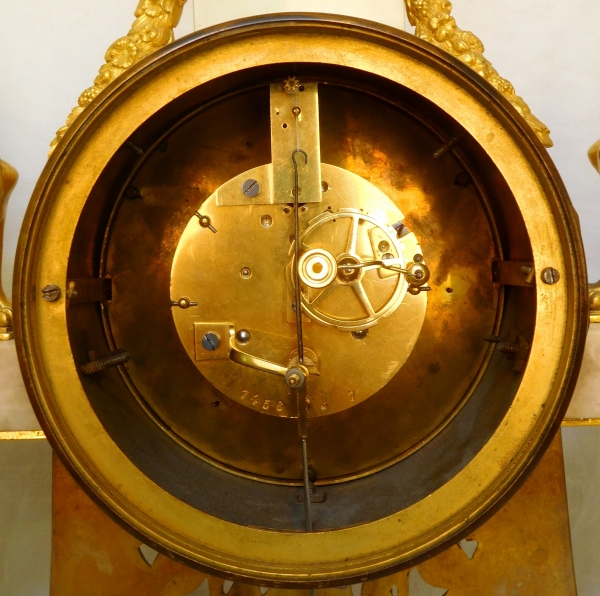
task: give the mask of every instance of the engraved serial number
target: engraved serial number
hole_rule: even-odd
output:
[[[284,407],[284,403],[281,401],[276,402],[270,399],[263,399],[261,404],[261,399],[259,395],[253,395],[249,400],[252,406],[260,406],[263,410],[268,411],[271,407],[275,407],[276,411],[279,412],[283,411]],[[251,392],[247,390],[243,390],[240,397],[241,400],[246,400]]]

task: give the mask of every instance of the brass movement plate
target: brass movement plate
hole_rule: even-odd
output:
[[[301,472],[296,423],[278,424],[262,415],[265,398],[273,414],[279,402],[290,403],[282,380],[224,361],[193,363],[192,316],[207,323],[228,322],[250,331],[253,339],[243,349],[284,364],[296,345],[286,272],[293,223],[291,210],[285,205],[216,206],[211,198],[239,171],[249,171],[253,163],[270,160],[268,88],[238,95],[200,112],[169,136],[169,151],[153,153],[131,181],[147,200],[121,202],[113,220],[105,265],[113,280],[113,296],[108,315],[115,346],[127,345],[132,357],[126,372],[140,398],[165,426],[200,453],[235,471],[273,480],[298,482]],[[330,189],[322,195],[326,201],[299,212],[304,226],[318,213],[365,202],[367,211],[383,204],[383,218],[393,223],[402,218],[414,233],[404,238],[417,242],[432,271],[431,292],[405,298],[406,303],[374,327],[364,343],[330,327],[306,322],[306,332],[318,334],[328,357],[322,360],[353,380],[372,366],[371,383],[378,383],[378,372],[389,366],[390,354],[405,364],[381,390],[360,405],[366,395],[344,382],[337,390],[339,409],[352,404],[330,424],[320,415],[311,423],[311,463],[322,481],[355,477],[394,463],[436,434],[467,398],[491,350],[482,337],[494,333],[500,316],[501,296],[490,284],[490,264],[500,250],[484,194],[452,184],[466,166],[454,155],[447,156],[441,169],[430,159],[439,144],[434,134],[411,116],[378,98],[339,87],[320,87],[321,149]],[[410,301],[420,308],[428,301],[422,330],[407,361],[408,335],[387,335],[403,318]],[[191,259],[178,265],[174,255],[190,233],[199,239],[200,250],[189,244]],[[183,310],[168,305],[185,295],[200,305]],[[196,211],[210,216],[217,234],[199,226]],[[347,241],[349,221],[340,221],[340,240]],[[183,343],[172,318],[187,326]],[[360,433],[360,451],[346,437]],[[176,171],[178,176],[165,185],[163,173]],[[266,214],[273,219],[269,228],[262,227],[261,220]],[[279,243],[287,248],[282,258],[273,248]],[[329,374],[321,374],[315,383],[329,383]],[[128,250],[131,237],[136,237],[136,251]],[[239,449],[245,440],[252,441],[252,449]],[[173,268],[181,267],[181,275],[173,280]],[[252,273],[248,279],[240,275],[246,266]],[[208,370],[204,381],[195,366]],[[383,337],[376,350],[368,343]],[[345,299],[336,289],[331,299]],[[184,197],[175,205],[172,196]],[[154,218],[157,209],[166,216]],[[233,188],[240,196],[241,183]],[[165,352],[178,357],[166,360]]]
[[[193,215],[177,245],[171,275],[171,301],[176,302],[181,296],[189,296],[198,306],[182,309],[173,305],[173,318],[184,347],[204,377],[217,389],[231,399],[258,412],[283,417],[297,417],[296,395],[282,383],[281,377],[235,363],[224,348],[228,342],[228,337],[221,337],[218,349],[199,357],[199,324],[206,333],[214,321],[230,321],[236,329],[250,331],[250,340],[238,346],[246,352],[287,368],[297,352],[296,328],[292,310],[293,286],[290,279],[293,218],[290,207],[253,205],[223,207],[215,204],[214,195],[197,208],[210,218],[218,232],[214,233],[198,224],[198,218]],[[425,315],[428,294],[409,295],[404,277],[398,274],[381,279],[378,270],[369,270],[357,281],[371,311],[360,301],[353,285],[341,284],[330,293],[325,289],[310,290],[305,309],[320,313],[327,323],[321,323],[308,311],[304,321],[304,346],[316,353],[323,366],[318,375],[311,375],[308,387],[309,417],[332,415],[359,404],[387,385],[408,359],[419,336]],[[405,220],[403,214],[382,192],[362,178],[335,166],[322,164],[322,173],[328,189],[323,195],[326,204],[307,203],[300,213],[303,250],[319,247],[341,256],[352,238],[353,246],[348,250],[367,259],[378,258],[370,239],[371,230],[390,228],[387,244],[397,243],[407,260],[422,252],[413,232],[396,241],[392,223]],[[355,339],[350,331],[371,327],[365,339]],[[328,219],[321,225],[313,221],[324,216]],[[381,228],[363,218],[369,218],[385,227]],[[339,328],[343,324],[350,325],[349,331]]]

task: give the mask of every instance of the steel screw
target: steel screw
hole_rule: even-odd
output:
[[[305,373],[299,368],[293,368],[288,370],[285,376],[285,381],[288,386],[292,388],[299,388],[303,386],[306,380]]]
[[[236,334],[236,339],[239,343],[244,344],[248,343],[250,341],[251,337],[251,336],[250,332],[244,329],[240,329]]]
[[[220,343],[220,338],[216,333],[212,332],[207,332],[202,338],[201,342],[204,349],[208,351],[215,351],[219,347]]]
[[[250,268],[248,267],[243,267],[240,272],[241,277],[245,279],[247,279],[251,277],[252,273]]]
[[[542,280],[545,284],[550,285],[556,284],[560,278],[560,274],[558,270],[552,267],[548,267],[543,270],[541,276]]]
[[[44,287],[41,292],[42,294],[42,298],[48,302],[52,302],[56,301],[60,298],[61,294],[61,289],[56,285],[51,284]]]
[[[366,338],[368,334],[369,330],[367,329],[362,329],[364,330],[360,330],[352,332],[352,337],[357,340],[362,340]]]
[[[255,197],[259,194],[260,190],[260,184],[254,179],[248,179],[243,182],[242,187],[242,193],[246,196],[251,198]]]

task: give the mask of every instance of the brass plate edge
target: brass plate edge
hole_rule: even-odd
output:
[[[46,439],[46,436],[43,430],[25,431],[0,431],[0,441],[7,440],[39,439]]]

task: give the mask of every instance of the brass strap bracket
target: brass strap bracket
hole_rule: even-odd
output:
[[[533,262],[514,261],[492,260],[492,277],[493,285],[497,288],[503,285],[531,287],[535,287],[535,271]]]

